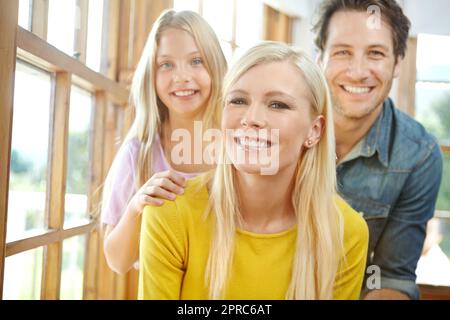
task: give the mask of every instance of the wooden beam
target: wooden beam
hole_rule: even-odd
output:
[[[84,234],[88,233],[96,227],[96,222],[94,221],[88,224],[79,226],[64,230],[49,230],[42,234],[28,238],[15,241],[11,242],[6,245],[6,257],[10,256],[26,251],[30,250],[56,242],[75,236]]]
[[[49,0],[32,0],[31,32],[45,41],[47,39],[48,25]]]
[[[417,44],[417,38],[410,37],[407,43],[408,47],[405,58],[401,61],[401,65],[400,74],[398,79],[397,104],[396,102],[397,107],[408,114],[413,117],[415,116],[415,108],[416,74]]]
[[[50,133],[50,147],[49,158],[50,162],[49,179],[50,183],[47,195],[46,226],[48,229],[59,230],[63,229],[64,221],[67,159],[69,116],[70,101],[71,75],[64,72],[60,72],[55,75],[54,91],[52,107],[52,129]],[[41,290],[41,297],[44,299],[59,299],[62,261],[62,242],[55,242],[48,245],[44,248],[43,276]]]
[[[419,284],[420,295],[420,299],[423,300],[450,300],[450,286],[435,286],[431,285]]]
[[[118,83],[109,79],[102,75],[93,71],[80,62],[62,52],[23,28],[19,27],[17,35],[18,57],[30,63],[50,72],[67,72],[73,75],[72,82],[89,91],[93,92],[102,90],[106,92],[108,99],[110,99],[120,106],[126,105],[129,100],[129,94],[128,90]]]
[[[0,300],[2,299],[3,289],[4,265],[6,246],[5,248],[6,236],[8,201],[10,160],[13,110],[15,69],[16,63],[16,34],[18,19],[18,0],[0,0],[0,28],[1,32],[0,51],[0,116],[0,215]]]

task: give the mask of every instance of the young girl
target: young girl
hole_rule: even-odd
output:
[[[140,259],[139,299],[358,299],[363,279],[368,243],[368,229],[363,219],[335,193],[335,155],[332,114],[326,83],[318,67],[302,53],[286,45],[274,43],[264,43],[251,49],[239,59],[224,79],[223,148],[214,175],[203,175],[188,181],[184,194],[158,208],[148,206],[144,209],[141,234]],[[273,160],[277,168],[268,174],[263,171]]]
[[[112,270],[119,273],[126,273],[138,259],[139,236],[141,213],[145,205],[160,206],[164,199],[172,199],[183,192],[184,180],[210,169],[211,165],[202,161],[188,163],[172,160],[171,155],[175,145],[171,138],[173,132],[177,130],[187,132],[194,138],[194,121],[201,121],[203,130],[219,126],[221,107],[219,100],[222,81],[226,68],[226,62],[216,35],[204,19],[196,13],[187,11],[177,12],[171,10],[162,13],[153,26],[134,76],[131,89],[132,101],[136,109],[136,118],[114,161],[106,180],[102,206],[102,222],[106,224],[104,247],[105,257]],[[205,146],[201,141],[191,141],[191,146],[201,146],[195,150],[184,150],[184,152],[201,153]]]

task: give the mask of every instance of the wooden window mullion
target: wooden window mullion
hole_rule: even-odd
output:
[[[102,58],[101,73],[105,75],[110,79],[117,81],[118,77],[117,73],[118,67],[118,61],[120,34],[121,1],[117,0],[105,0],[105,2],[103,14],[104,18],[102,34]]]
[[[237,23],[237,0],[233,0],[232,21],[232,37],[231,41],[232,53],[234,53],[234,52],[237,47],[236,35],[237,29],[236,31]]]
[[[101,187],[104,179],[103,162],[103,152],[105,124],[106,96],[104,91],[100,91],[95,93],[94,112],[94,125],[92,151],[91,166],[90,187],[88,203],[88,207],[90,219],[95,221],[99,226],[100,220],[100,211]],[[96,292],[97,276],[97,264],[99,251],[103,248],[99,241],[99,237],[98,230],[93,230],[88,236],[86,248],[87,256],[85,260],[84,297],[86,299],[92,300],[97,298]]]
[[[408,48],[404,59],[401,63],[400,75],[398,79],[397,102],[397,106],[403,111],[414,117],[415,113],[415,102],[416,80],[416,71],[417,49],[417,38],[413,37],[410,37],[407,42]]]
[[[47,39],[48,27],[49,0],[32,0],[32,10],[31,27],[31,31],[35,34],[41,38],[45,40]]]
[[[112,163],[115,153],[115,136],[117,124],[116,123],[116,113],[117,111],[114,105],[109,101],[106,102],[104,136],[104,141],[102,149],[103,153],[103,174],[106,176]],[[104,256],[103,246],[101,245],[98,256],[98,267],[97,290],[97,299],[113,299],[115,290],[115,275],[108,266]],[[103,234],[100,232],[99,240],[101,244],[103,244]]]
[[[81,63],[86,63],[87,40],[88,26],[88,16],[89,0],[77,0],[76,7],[75,35],[75,46],[74,44],[75,52],[75,56]],[[99,0],[92,0],[97,1]]]
[[[50,133],[49,180],[50,184],[48,190],[47,196],[46,227],[51,230],[62,230],[64,223],[64,212],[65,192],[67,168],[67,153],[69,122],[70,95],[71,83],[71,74],[64,72],[57,72],[55,77],[53,103],[52,104],[52,129]],[[42,288],[41,295],[42,299],[59,299],[60,293],[61,270],[62,264],[62,240],[50,244],[44,249],[43,274]]]
[[[13,108],[14,92],[14,78],[16,62],[16,33],[18,21],[18,1],[4,0],[0,0],[0,29],[2,33],[2,40],[0,43],[0,79],[1,83],[0,88],[0,153],[0,300],[2,299],[3,293],[3,283],[4,271],[7,218],[9,179],[10,160],[12,127]]]

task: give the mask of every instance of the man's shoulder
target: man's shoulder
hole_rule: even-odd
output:
[[[397,108],[394,108],[393,114],[394,118],[394,129],[392,141],[392,160],[394,163],[401,162],[409,162],[413,165],[416,165],[428,159],[439,156],[437,152],[433,152],[433,150],[438,151],[439,144],[436,138],[424,128],[422,124]]]
[[[432,146],[437,144],[436,138],[429,132],[425,129],[423,125],[409,115],[398,109],[394,107],[395,129],[395,138],[400,139],[399,143],[411,144],[415,144],[421,146]]]

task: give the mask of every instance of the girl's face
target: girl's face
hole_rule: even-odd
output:
[[[223,114],[222,128],[226,133],[225,142],[227,153],[237,170],[249,173],[260,174],[276,174],[280,171],[290,168],[294,172],[300,156],[304,147],[311,147],[319,141],[324,123],[323,115],[313,119],[311,109],[311,93],[298,69],[289,61],[273,62],[255,66],[241,76],[238,80],[229,90],[225,97],[226,102]],[[269,167],[276,169],[268,173],[263,173],[264,168]],[[274,167],[274,162],[278,164]]]
[[[203,112],[207,104],[211,91],[211,79],[205,67],[203,59],[193,37],[188,32],[178,29],[172,28],[164,31],[159,39],[156,60],[156,88],[157,94],[160,99],[169,110],[169,114],[173,114],[184,117],[194,118]]]

